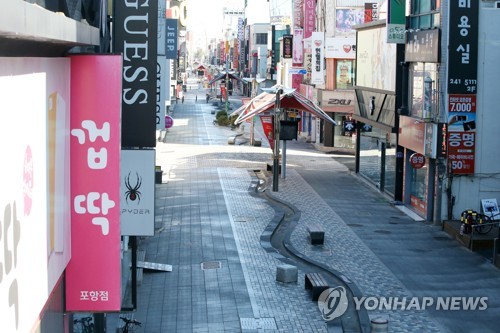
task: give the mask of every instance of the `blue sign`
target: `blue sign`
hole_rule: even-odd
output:
[[[289,68],[288,72],[290,73],[288,74],[301,74],[303,75],[307,74],[307,70],[304,68]]]
[[[177,51],[178,47],[178,19],[171,19],[167,18],[166,21],[166,46],[165,44],[166,49],[165,51],[166,59],[177,59],[178,57]]]

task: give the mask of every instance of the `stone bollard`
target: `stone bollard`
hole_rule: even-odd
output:
[[[387,333],[388,331],[388,321],[387,317],[383,316],[378,316],[371,319],[371,333]]]
[[[298,276],[298,270],[296,266],[287,264],[285,264],[277,266],[276,280],[280,282],[288,283],[293,282],[297,282]]]

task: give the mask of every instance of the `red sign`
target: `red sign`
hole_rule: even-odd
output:
[[[173,118],[167,115],[165,117],[165,128],[167,129],[172,127],[174,122]]]
[[[475,149],[475,132],[448,132],[448,159],[452,174],[474,174]]]
[[[227,90],[225,86],[221,86],[220,88],[221,92],[221,95],[224,100],[227,98]]]
[[[273,130],[274,129],[273,122],[273,116],[269,115],[268,116],[264,115],[260,115],[260,117],[263,129],[267,139],[272,149],[274,150]]]
[[[413,168],[418,169],[422,168],[425,164],[425,157],[423,154],[419,153],[415,153],[410,156],[410,164],[411,164]]]
[[[476,95],[451,94],[449,96],[449,112],[476,112]]]
[[[120,212],[120,122],[122,61],[121,56],[112,55],[84,56],[71,56],[71,135],[70,139],[71,159],[70,171],[71,197],[71,259],[66,270],[66,310],[88,312],[120,311],[121,305]]]

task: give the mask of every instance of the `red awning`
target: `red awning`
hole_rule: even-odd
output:
[[[229,79],[235,79],[239,81],[243,81],[239,76],[231,72],[221,72],[211,80],[209,82],[210,85],[217,81],[226,79],[226,77]]]
[[[310,100],[296,91],[295,92],[280,95],[280,107],[286,109],[293,109],[308,112],[335,125],[338,124],[321,109],[321,108],[317,106]],[[239,114],[239,117],[233,122],[237,125],[258,114],[275,108],[276,94],[264,92],[257,96],[248,103],[233,112]]]

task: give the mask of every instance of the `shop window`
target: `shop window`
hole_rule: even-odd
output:
[[[438,27],[441,25],[440,4],[440,0],[412,0],[411,5],[411,11],[409,24],[410,28],[419,29],[426,29]]]
[[[337,60],[335,68],[335,85],[337,89],[352,89],[354,84],[355,66],[354,60]]]
[[[256,42],[254,43],[259,44],[267,44],[268,33],[257,33],[255,34]]]
[[[417,118],[429,119],[433,119],[436,115],[438,103],[438,95],[437,91],[438,83],[438,71],[437,64],[433,63],[412,63],[410,66],[410,79],[409,92],[411,100],[410,115]]]

